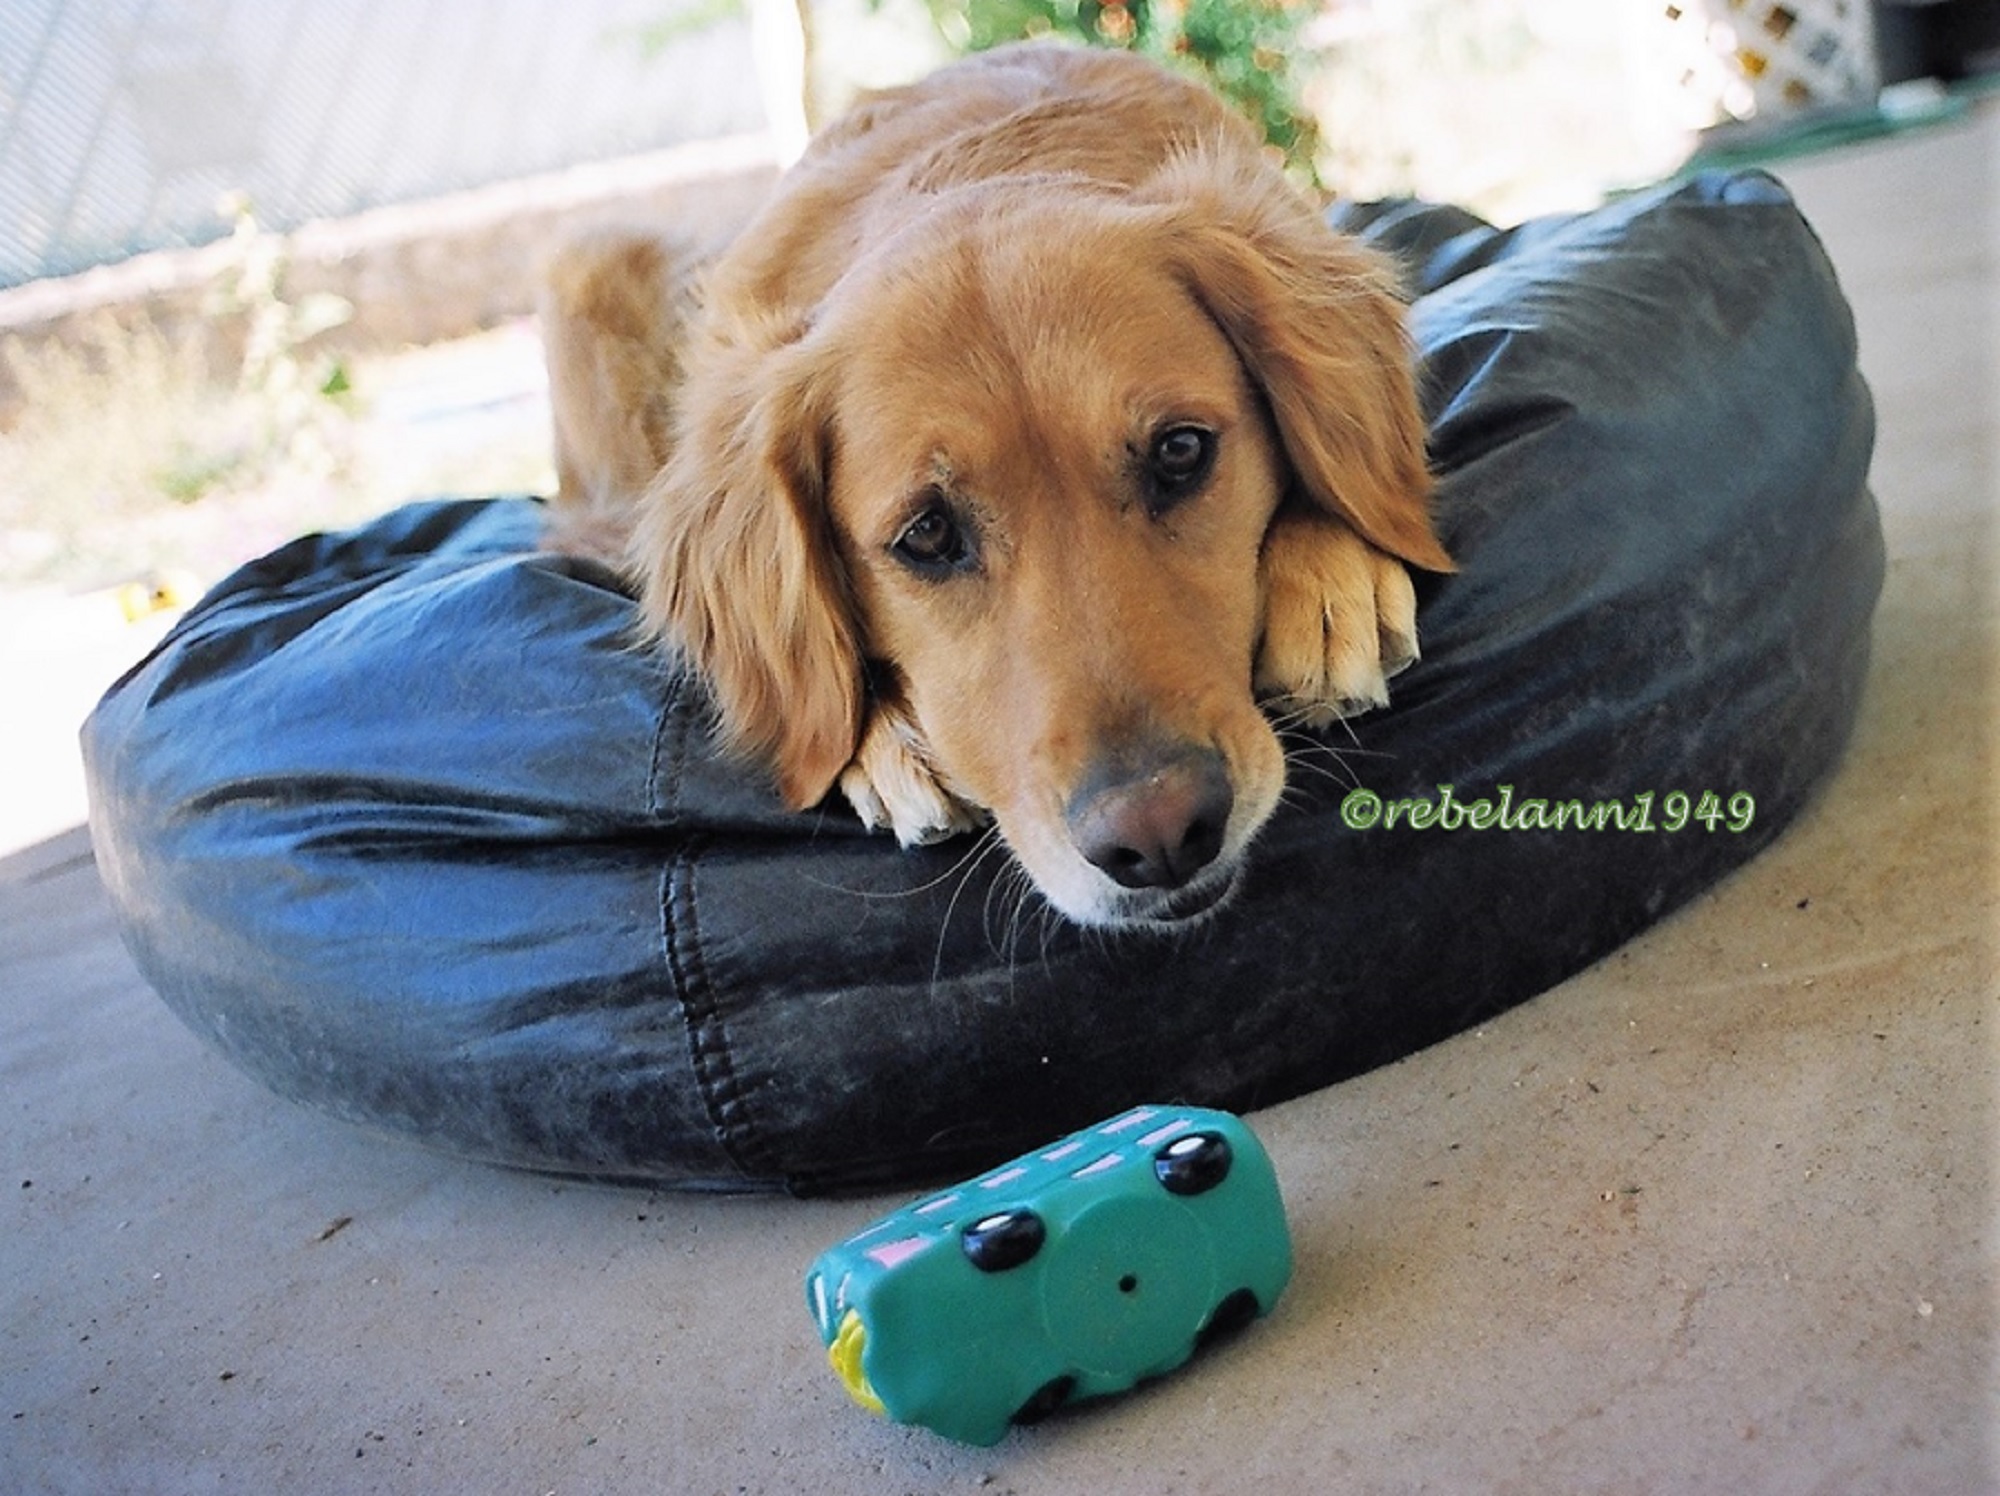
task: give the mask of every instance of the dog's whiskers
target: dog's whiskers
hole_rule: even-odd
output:
[[[953,863],[933,878],[907,888],[891,890],[858,887],[808,874],[805,880],[822,889],[865,900],[880,901],[897,901],[916,897],[937,889],[955,877],[969,876],[969,865],[977,862],[989,849],[987,845],[997,833],[989,826]]]
[[[1037,908],[1037,921],[1040,931],[1039,959],[1046,964],[1049,958],[1049,949],[1057,934],[1067,924],[1053,906],[1043,899]],[[1022,874],[1022,905],[1024,909],[1028,897],[1034,893],[1031,881]]]
[[[997,825],[989,824],[947,875],[956,874],[957,882],[939,924],[931,977],[931,987],[935,989],[941,977],[947,934],[956,909],[979,868],[997,850],[1005,857],[1005,845],[1000,836]],[[936,881],[926,887],[937,887]],[[989,886],[988,900],[993,896]]]
[[[1278,734],[1287,770],[1286,787],[1288,791],[1299,787],[1296,782],[1298,776],[1308,775],[1342,788],[1353,788],[1359,781],[1349,760],[1349,752],[1315,735],[1281,729]]]
[[[1316,745],[1286,751],[1285,759],[1287,768],[1286,791],[1306,789],[1300,779],[1312,779],[1339,789],[1353,789],[1359,782],[1350,764],[1336,752]]]
[[[989,904],[1003,900],[1004,921],[993,946],[1006,962],[1010,975],[1018,966],[1019,954],[1031,917],[1041,931],[1039,959],[1046,964],[1052,934],[1065,923],[1042,895],[1025,869],[1017,862],[1011,862],[989,892]]]
[[[1010,862],[988,886],[982,912],[982,923],[989,947],[1002,956],[1011,971],[1024,897],[1019,866]]]

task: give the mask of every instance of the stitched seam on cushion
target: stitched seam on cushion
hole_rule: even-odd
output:
[[[684,686],[684,678],[676,674],[669,679],[667,692],[658,713],[648,768],[647,793],[647,808],[649,815],[658,818],[665,808],[663,800],[678,809],[681,753],[668,754],[669,731],[676,723],[678,706]],[[672,785],[666,796],[662,796],[663,763],[672,763]]]
[[[690,1062],[713,1137],[737,1172],[747,1177],[756,1174],[741,1085],[735,1073],[727,1033],[702,954],[696,875],[706,839],[693,834],[662,871],[658,891],[662,948],[674,990],[678,993],[686,1027]],[[672,816],[679,811],[690,733],[685,713],[677,711],[686,690],[686,675],[675,672],[656,729],[648,783],[648,807],[653,816]]]
[[[662,930],[668,962],[678,988],[688,1033],[690,1058],[716,1143],[737,1171],[748,1178],[761,1176],[754,1144],[748,1135],[743,1089],[733,1065],[727,1034],[701,952],[700,927],[694,884],[701,839],[692,838],[683,852],[663,871],[661,891]]]

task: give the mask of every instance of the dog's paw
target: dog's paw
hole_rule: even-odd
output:
[[[987,813],[959,799],[942,782],[918,727],[898,705],[878,701],[871,709],[856,754],[839,779],[839,788],[864,824],[873,830],[890,829],[903,847],[930,845],[987,823]]]
[[[1274,519],[1263,553],[1264,631],[1255,670],[1255,689],[1279,710],[1314,728],[1388,704],[1388,680],[1418,659],[1415,589],[1401,561],[1375,548],[1339,520],[1316,512],[1285,510]]]

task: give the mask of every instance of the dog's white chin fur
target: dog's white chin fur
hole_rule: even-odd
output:
[[[1063,843],[1025,850],[1009,838],[1009,847],[1039,893],[1059,913],[1078,926],[1113,932],[1183,933],[1213,918],[1234,898],[1242,882],[1249,845],[1268,818],[1269,808],[1250,807],[1249,815],[1239,805],[1220,855],[1186,884],[1176,888],[1132,889],[1121,886]]]
[[[1236,896],[1245,867],[1240,860],[1226,864],[1213,864],[1199,877],[1179,889],[1124,894],[1132,907],[1120,909],[1113,917],[1095,922],[1101,928],[1162,933],[1186,932],[1212,919]]]

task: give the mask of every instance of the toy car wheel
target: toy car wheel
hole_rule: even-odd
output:
[[[1254,1292],[1247,1288],[1241,1288],[1226,1296],[1218,1305],[1197,1337],[1197,1349],[1204,1349],[1239,1332],[1255,1320],[1262,1308]]]
[[[1074,1392],[1077,1379],[1066,1375],[1054,1379],[1037,1390],[1013,1416],[1012,1422],[1021,1425],[1030,1425],[1044,1420],[1069,1400]]]
[[[1046,1237],[1046,1229],[1039,1215],[1028,1209],[1014,1209],[983,1217],[965,1229],[961,1239],[961,1246],[967,1258],[982,1272],[996,1273],[1013,1269],[1031,1260],[1041,1248]]]
[[[1219,1185],[1228,1176],[1233,1160],[1232,1150],[1224,1136],[1214,1132],[1195,1132],[1173,1139],[1155,1154],[1154,1171],[1161,1184],[1171,1193],[1182,1196],[1198,1195]]]

